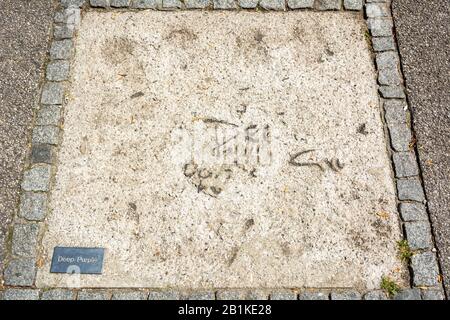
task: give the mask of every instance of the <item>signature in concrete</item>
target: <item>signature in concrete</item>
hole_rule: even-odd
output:
[[[262,125],[252,124],[240,125],[227,121],[214,118],[199,118],[207,127],[200,128],[198,132],[194,132],[194,137],[192,140],[194,144],[194,152],[193,157],[198,163],[240,165],[270,165],[272,160],[271,141],[271,130],[268,124]]]
[[[330,169],[335,172],[339,172],[345,167],[338,158],[326,159],[318,162],[314,161],[302,161],[301,159],[302,157],[315,151],[314,149],[309,149],[311,150],[306,150],[298,152],[292,155],[289,160],[289,164],[298,167],[313,167],[317,168],[322,172],[326,170],[326,169]]]

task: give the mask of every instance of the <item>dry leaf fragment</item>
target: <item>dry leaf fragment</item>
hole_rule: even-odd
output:
[[[381,211],[377,213],[377,216],[383,219],[388,219],[390,215],[388,212],[385,211]]]

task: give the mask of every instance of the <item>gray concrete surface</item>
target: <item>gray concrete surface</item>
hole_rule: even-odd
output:
[[[4,265],[5,253],[5,243],[12,217],[18,206],[21,173],[27,150],[27,143],[33,115],[33,108],[37,106],[38,89],[49,38],[53,5],[53,0],[0,0],[0,7],[0,160],[0,275]]]
[[[382,275],[391,275],[403,285],[406,272],[397,256],[397,241],[401,238],[396,210],[395,194],[380,111],[375,71],[364,35],[365,25],[361,15],[345,12],[290,12],[261,14],[257,12],[157,12],[110,13],[90,11],[84,14],[75,43],[76,53],[72,67],[64,123],[64,132],[44,239],[45,257],[36,282],[41,287],[65,285],[68,275],[48,273],[51,254],[55,246],[106,247],[103,275],[99,276],[81,275],[81,285],[89,287],[227,288],[320,287],[378,289]]]
[[[450,1],[434,0],[421,1],[419,5],[418,0],[393,0],[393,7],[394,19],[406,84],[408,97],[413,113],[414,127],[427,198],[445,284],[448,293],[450,286],[450,93],[450,15]]]

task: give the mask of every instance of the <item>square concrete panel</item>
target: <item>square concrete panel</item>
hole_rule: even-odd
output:
[[[51,254],[55,246],[106,248],[103,275],[81,275],[79,284],[84,287],[211,288],[378,288],[383,274],[403,282],[407,271],[397,257],[397,242],[401,237],[395,199],[395,192],[377,90],[375,70],[365,37],[364,21],[361,15],[341,12],[155,12],[106,12],[89,11],[84,14],[74,45],[75,55],[71,70],[69,100],[66,106],[63,138],[56,175],[49,205],[51,209],[43,242],[44,255],[37,279],[38,287],[65,286],[72,281],[67,275],[49,274]]]

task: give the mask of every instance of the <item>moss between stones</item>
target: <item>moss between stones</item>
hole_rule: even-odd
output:
[[[400,290],[400,288],[394,281],[387,277],[382,277],[380,287],[387,293],[389,297],[391,297],[397,294]]]
[[[398,245],[399,257],[400,257],[402,261],[407,262],[410,260],[413,254],[413,253],[410,248],[408,243],[407,240],[400,240],[402,241],[398,241]]]

